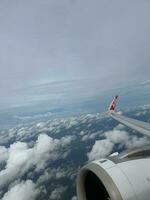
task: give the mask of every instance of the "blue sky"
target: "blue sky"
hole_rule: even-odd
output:
[[[131,0],[124,1],[116,0],[112,1],[100,0],[63,0],[59,1],[53,0],[28,0],[24,1],[12,0],[11,2],[7,0],[0,1],[0,47],[0,89],[1,93],[0,108],[28,105],[34,105],[48,100],[51,105],[61,101],[62,104],[67,102],[72,103],[79,101],[83,101],[94,97],[103,91],[139,82],[149,79],[150,67],[150,58],[149,54],[150,46],[150,2],[146,0]]]

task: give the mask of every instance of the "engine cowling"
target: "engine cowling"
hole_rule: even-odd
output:
[[[113,157],[109,157],[108,159],[101,159],[90,163],[83,167],[80,171],[78,175],[77,182],[77,194],[78,200],[136,200],[150,200],[150,149],[144,148],[146,149],[141,149],[135,150],[129,153],[122,157],[117,156]]]

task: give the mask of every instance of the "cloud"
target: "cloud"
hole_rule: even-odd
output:
[[[126,148],[130,149],[135,148],[139,148],[145,145],[146,145],[150,144],[150,142],[146,137],[142,137],[140,138],[136,136],[134,136],[130,138],[126,144]]]
[[[54,190],[52,191],[50,197],[48,197],[52,200],[60,200],[62,198],[62,194],[66,191],[67,187],[60,186],[58,187]]]
[[[54,114],[51,112],[47,112],[43,114],[39,114],[28,116],[20,116],[16,115],[15,118],[16,118],[23,121],[30,120],[34,120],[42,118],[47,118],[52,116]]]
[[[129,137],[128,133],[126,131],[114,130],[113,131],[109,131],[104,133],[104,134],[107,139],[108,140],[115,144],[120,143],[126,143],[128,141]]]
[[[40,189],[41,193],[47,198],[47,194],[54,199],[62,199],[63,191],[69,192],[67,189],[63,190],[59,184],[69,180],[70,186],[74,185],[77,173],[77,169],[83,160],[78,160],[78,157],[69,154],[70,152],[74,154],[73,150],[80,152],[80,150],[84,147],[86,152],[88,152],[87,156],[90,161],[104,157],[109,155],[116,150],[120,152],[126,148],[130,149],[134,147],[139,147],[148,143],[147,138],[144,137],[140,138],[134,135],[131,135],[125,131],[124,126],[120,125],[116,126],[112,131],[103,132],[98,130],[108,130],[112,128],[113,124],[108,125],[107,120],[102,119],[101,114],[87,114],[75,117],[70,117],[37,121],[26,124],[21,124],[14,128],[7,131],[3,134],[7,138],[11,138],[10,142],[16,141],[9,147],[0,146],[1,163],[4,163],[0,173],[0,186],[1,190],[0,192],[1,198],[5,191],[4,186],[10,191],[11,189],[20,184],[22,179],[30,179],[34,180],[36,187]],[[65,137],[61,137],[63,133],[67,135]],[[85,141],[89,141],[88,146]],[[88,128],[89,123],[92,127]],[[95,138],[96,138],[95,144],[93,145]],[[83,158],[86,159],[84,153]],[[106,124],[107,127],[102,126]],[[10,143],[6,143],[7,146]],[[76,200],[76,197],[72,198]]]
[[[81,136],[85,135],[85,139],[83,136],[83,140],[90,139],[94,139],[97,135],[98,137],[98,132],[95,132],[95,130],[91,131],[91,127],[87,127],[91,124],[96,123],[100,123],[103,118],[102,115],[97,113],[98,114],[87,114],[81,115],[77,117],[60,118],[52,119],[47,119],[42,121],[42,120],[38,122],[36,120],[29,123],[21,124],[20,124],[14,128],[11,128],[2,135],[0,135],[0,143],[3,144],[11,143],[11,141],[19,141],[26,142],[34,140],[40,133],[47,134],[51,136],[54,136],[59,134],[62,130],[63,129],[68,135],[70,130],[74,136],[77,131],[79,133],[75,136],[79,135]]]
[[[119,144],[119,146],[118,148],[131,149],[141,147],[150,143],[150,141],[145,137],[138,137],[133,135],[129,135],[126,131],[121,130],[116,130],[116,128],[115,127],[113,131],[109,131],[104,133],[105,139],[103,140],[99,140],[95,141],[95,144],[93,145],[92,149],[88,154],[87,152],[87,156],[90,161],[106,157],[112,153],[114,148],[116,144]],[[118,129],[118,125],[117,128]],[[122,130],[122,127],[121,128]]]
[[[22,123],[13,128],[11,128],[8,130],[3,131],[4,133],[0,135],[0,144],[2,145],[6,145],[15,141],[29,142],[30,141],[32,147],[32,141],[36,139],[39,134],[44,133],[54,137],[63,130],[66,131],[66,134],[69,134],[69,131],[71,131],[72,135],[80,136],[87,135],[84,137],[88,137],[90,139],[96,137],[96,133],[95,130],[90,130],[94,128],[93,127],[87,128],[89,124],[98,123],[100,123],[103,118],[102,115],[97,113],[98,114],[87,114],[81,115],[77,117],[60,118],[52,119],[45,119],[37,122],[36,120],[29,123],[22,124]]]
[[[122,124],[119,124],[113,129],[118,130],[122,130],[126,127]]]
[[[86,133],[86,132],[82,130],[79,134],[80,136],[84,136]]]
[[[46,170],[44,170],[44,172],[39,178],[37,181],[38,184],[41,184],[51,179],[57,180],[65,177],[68,177],[70,171],[67,169],[62,168],[58,167],[59,168],[49,168]]]
[[[140,111],[135,114],[136,117],[140,117],[139,116],[147,114],[148,110],[143,110],[145,111]]]
[[[67,155],[69,150],[65,148],[76,138],[72,136],[69,136],[63,137],[60,139],[54,139],[44,134],[40,134],[42,135],[39,135],[37,140],[35,144],[32,148],[28,148],[28,144],[21,142],[17,142],[11,145],[9,149],[7,149],[8,153],[8,158],[6,161],[6,165],[4,170],[0,171],[0,187],[2,187],[15,179],[20,177],[26,173],[27,171],[33,167],[35,167],[35,170],[38,171],[45,168],[46,164],[47,161],[52,162],[58,159],[64,159]]]
[[[78,197],[74,196],[70,199],[73,200],[77,200],[77,198]]]
[[[96,141],[92,148],[91,152],[87,154],[90,161],[93,160],[95,160],[105,157],[111,153],[113,149],[114,144],[108,140],[98,140],[100,141]]]
[[[10,146],[10,148],[8,150],[8,159],[6,163],[5,169],[0,172],[0,187],[1,187],[6,184],[10,181],[14,179],[15,179],[16,176],[19,176],[25,172],[29,169],[30,165],[28,162],[28,160],[31,160],[31,150],[27,149],[27,144],[19,142],[16,143]]]
[[[4,162],[8,159],[8,149],[6,147],[2,146],[0,146],[0,164]]]
[[[84,134],[81,140],[81,141],[85,142],[83,141],[92,140],[96,138],[94,137],[101,135],[103,131],[99,131],[92,133],[87,133],[85,136]],[[82,136],[82,133],[79,134]]]
[[[0,64],[1,70],[0,79],[1,103],[17,104],[45,99],[47,99],[47,90],[28,92],[22,91],[22,96],[13,95],[18,87],[25,88],[33,83],[38,84],[46,82],[56,82],[55,89],[48,87],[50,98],[54,103],[58,96],[67,97],[77,96],[80,97],[93,93],[93,90],[97,92],[101,89],[109,87],[116,82],[122,84],[128,80],[133,80],[133,76],[137,71],[135,79],[149,78],[149,64],[150,62],[148,53],[149,45],[149,32],[150,34],[149,21],[150,16],[149,11],[150,1],[127,1],[121,2],[118,0],[109,3],[103,0],[97,1],[82,0],[82,3],[78,0],[74,1],[64,1],[60,4],[56,1],[50,1],[42,2],[38,0],[19,2],[16,0],[10,5],[11,11],[6,1],[1,1],[0,11],[1,15],[0,24],[1,31],[0,38],[1,47],[0,48]],[[66,86],[60,81],[74,79],[88,79],[86,82],[82,84],[80,80]],[[90,77],[97,77],[97,81],[88,81]]]
[[[36,185],[30,180],[26,180],[28,181],[22,182],[20,183],[11,188],[6,194],[5,192],[4,198],[3,196],[2,200],[35,200],[40,191],[36,188]]]

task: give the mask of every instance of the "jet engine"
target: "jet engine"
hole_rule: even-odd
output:
[[[90,163],[83,167],[80,171],[78,175],[77,182],[77,194],[78,200],[150,200],[150,147],[136,150],[129,152],[123,156],[111,156],[106,159],[101,159]]]

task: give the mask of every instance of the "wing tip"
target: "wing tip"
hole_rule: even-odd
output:
[[[110,105],[108,111],[109,113],[113,113],[115,110],[119,96],[118,95],[115,95],[114,99],[113,97],[113,100]]]

